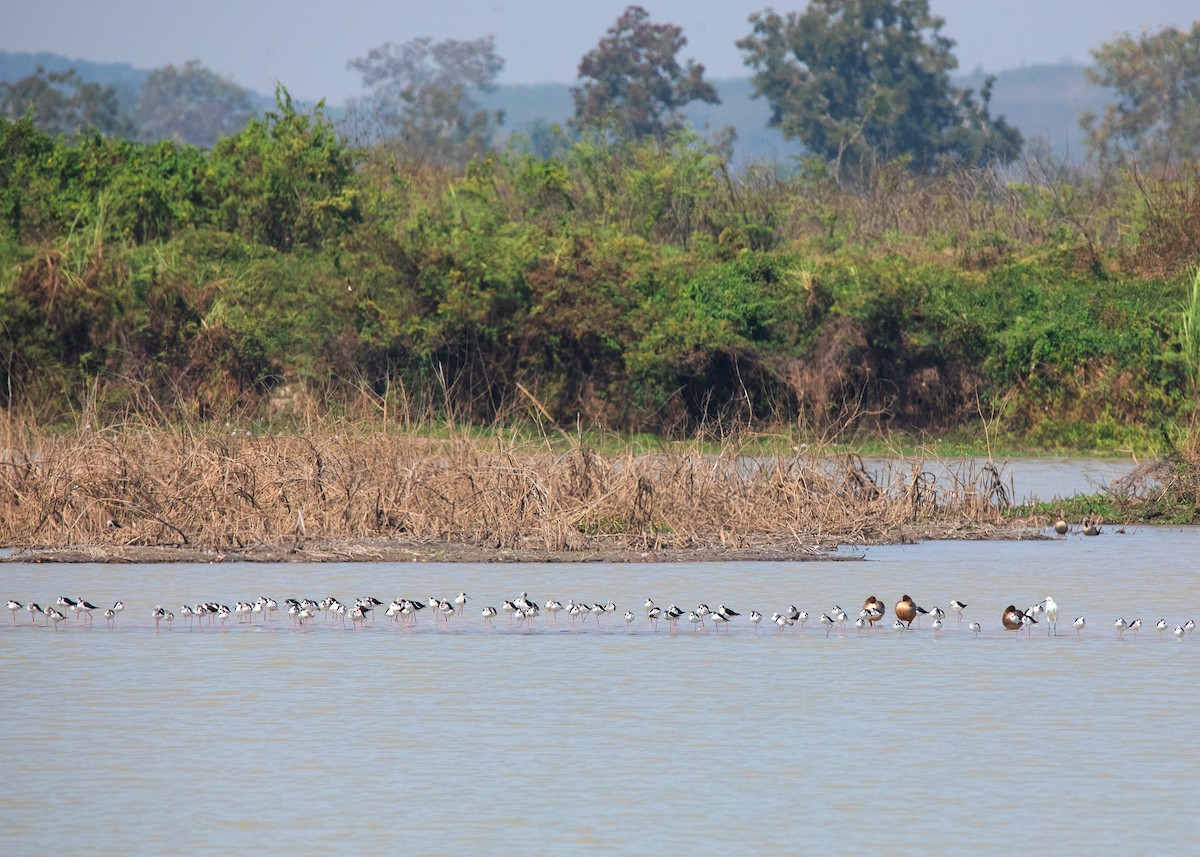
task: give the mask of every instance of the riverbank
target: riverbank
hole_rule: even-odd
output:
[[[839,553],[835,545],[763,544],[750,547],[724,547],[716,545],[641,550],[627,545],[604,544],[612,540],[594,539],[582,549],[557,551],[529,548],[495,548],[452,542],[419,542],[380,538],[360,540],[339,540],[288,544],[262,544],[247,548],[221,549],[210,547],[156,545],[81,545],[66,547],[31,546],[19,548],[0,558],[0,562],[47,563],[211,563],[245,562],[294,563],[354,562],[377,563],[424,562],[481,563],[584,563],[837,562],[862,560],[858,553]],[[1047,529],[1029,521],[963,528],[950,524],[903,529],[870,544],[893,544],[937,540],[1025,540],[1050,538]]]

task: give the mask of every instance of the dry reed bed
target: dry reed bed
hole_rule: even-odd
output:
[[[973,527],[999,524],[1008,493],[996,469],[964,467],[940,480],[918,460],[894,469],[879,483],[855,456],[833,460],[816,454],[782,460],[747,458],[731,447],[715,454],[688,448],[656,455],[601,455],[581,444],[562,452],[549,442],[526,443],[461,437],[442,440],[351,428],[285,436],[229,435],[187,428],[123,429],[37,436],[8,446],[0,463],[0,542],[12,547],[181,546],[227,550],[351,540],[402,540],[465,544],[485,548],[557,551],[749,548],[783,545],[794,551],[825,549],[837,543],[880,541],[904,526],[938,524]]]

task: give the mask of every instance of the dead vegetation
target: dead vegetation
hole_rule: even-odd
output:
[[[54,434],[10,428],[0,468],[0,543],[16,548],[79,549],[169,546],[234,552],[268,549],[309,549],[336,542],[404,541],[471,546],[485,550],[666,552],[758,549],[820,555],[834,545],[895,540],[907,532],[935,527],[958,531],[1001,526],[1010,491],[995,466],[929,467],[920,459],[886,468],[869,468],[859,456],[830,457],[813,448],[785,458],[743,454],[744,446],[731,441],[716,450],[686,443],[656,454],[602,454],[577,439],[510,440],[496,435],[482,439],[453,433],[439,438],[338,423],[287,435],[253,435],[243,430],[184,427],[121,427]]]

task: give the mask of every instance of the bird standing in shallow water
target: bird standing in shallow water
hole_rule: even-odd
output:
[[[877,621],[883,618],[886,612],[885,605],[873,595],[868,597],[864,603],[863,609],[869,614],[865,617],[872,628]]]
[[[981,624],[977,621],[971,621],[968,628],[978,636],[981,631]]]
[[[1057,622],[1059,607],[1051,596],[1047,596],[1041,604],[1046,616],[1048,627],[1048,636],[1051,636],[1051,629],[1053,629],[1053,634],[1057,635]]]
[[[23,608],[22,604],[10,598],[7,603],[7,608],[12,612],[13,622],[16,623],[16,611]]]
[[[1023,622],[1024,614],[1017,610],[1014,605],[1010,604],[1005,609],[1002,615],[1002,621],[1003,627],[1007,630],[1020,630],[1023,626]]]
[[[905,623],[906,627],[911,628],[911,624],[917,616],[917,607],[909,595],[904,594],[902,598],[895,606],[895,614],[898,620]]]
[[[1074,626],[1077,632],[1077,637],[1081,636],[1081,631],[1085,628],[1086,624],[1086,619],[1082,616],[1078,616],[1074,621]]]
[[[1123,639],[1124,630],[1129,627],[1129,624],[1123,617],[1119,617],[1114,623],[1117,635],[1119,639]]]
[[[1185,632],[1184,628],[1181,626],[1176,626],[1173,632],[1174,636],[1181,641],[1184,638]]]
[[[950,602],[949,606],[951,610],[957,614],[958,622],[961,623],[963,616],[963,612],[968,605],[956,599]]]

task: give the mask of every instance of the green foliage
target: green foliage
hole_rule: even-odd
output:
[[[720,102],[715,89],[703,79],[704,67],[691,60],[681,67],[676,55],[688,42],[676,25],[651,23],[646,9],[634,5],[627,7],[599,44],[585,55],[579,65],[580,86],[571,89],[576,111],[571,123],[578,128],[608,128],[617,136],[636,140],[646,137],[662,137],[684,127],[680,109],[695,100],[715,105]]]
[[[689,132],[635,141],[584,133],[549,159],[518,148],[470,161],[462,171],[399,159],[386,147],[350,151],[321,113],[299,114],[281,89],[277,110],[206,150],[165,142],[149,145],[91,135],[67,139],[39,132],[29,119],[0,121],[0,394],[5,405],[53,413],[73,408],[267,416],[306,400],[330,409],[383,408],[386,413],[444,414],[472,423],[536,421],[667,434],[773,426],[860,436],[873,430],[969,432],[984,414],[992,437],[1010,446],[1145,448],[1195,415],[1194,324],[1179,311],[1200,293],[1193,263],[1187,278],[1146,275],[1145,185],[1050,171],[1011,185],[991,171],[961,170],[915,176],[903,163],[884,165],[851,191],[839,184],[827,160],[808,161],[791,175],[765,168],[730,175],[719,152]],[[1187,196],[1154,197],[1167,220]]]
[[[203,177],[203,194],[216,226],[281,251],[303,246],[316,247],[343,233],[359,217],[358,194],[349,184],[354,170],[352,158],[319,104],[311,116],[296,111],[288,91],[281,86],[276,92],[277,112],[251,121],[238,135],[222,138],[214,148]]]
[[[1018,130],[989,115],[991,80],[985,83],[978,102],[972,92],[955,89],[948,73],[957,66],[952,41],[939,33],[945,21],[930,14],[928,0],[814,0],[803,13],[789,13],[785,19],[771,9],[751,16],[753,33],[737,42],[754,72],[756,96],[765,98],[772,108],[771,124],[840,168],[908,156],[916,170],[931,170],[943,157],[974,165],[1009,162],[1019,154],[1022,142]]]

